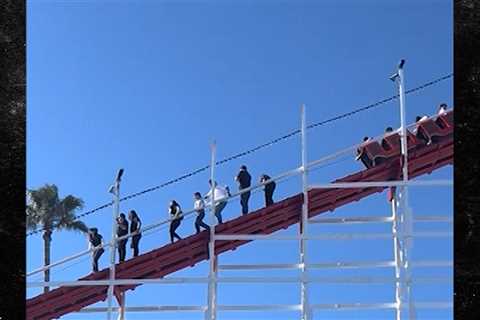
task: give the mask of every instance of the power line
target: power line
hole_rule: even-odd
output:
[[[398,99],[399,95],[397,94],[363,107],[358,108],[350,112],[339,115],[329,119],[311,124],[307,126],[307,129],[311,129],[329,123],[352,116],[355,114],[380,106],[388,102]],[[239,153],[216,162],[216,165],[220,165],[225,163],[245,156],[280,142],[296,135],[300,134],[301,130],[297,129],[287,134],[243,152]],[[156,190],[163,188],[198,174],[210,168],[210,164],[196,170],[161,184],[121,198],[120,201],[125,201]],[[411,89],[405,91],[405,94],[413,93],[434,85],[449,78],[453,77],[453,73],[441,77]],[[75,220],[92,214],[98,211],[113,205],[113,201],[76,216],[75,215]],[[29,236],[43,231],[46,229],[42,228],[31,232],[26,235]]]

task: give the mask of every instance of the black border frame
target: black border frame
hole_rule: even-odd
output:
[[[454,40],[455,56],[454,65],[455,79],[454,83],[455,103],[455,161],[454,174],[455,234],[454,238],[455,254],[455,305],[454,310],[456,319],[480,319],[480,207],[479,182],[480,174],[480,163],[477,153],[480,148],[479,130],[480,120],[480,1],[470,0],[454,0]],[[25,105],[26,55],[26,31],[25,25],[26,3],[22,0],[3,0],[0,5],[0,68],[0,194],[2,198],[2,211],[0,219],[0,272],[3,282],[0,286],[0,319],[25,319],[25,314],[25,144],[25,127],[26,109]]]

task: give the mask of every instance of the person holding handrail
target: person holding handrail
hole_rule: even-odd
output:
[[[169,207],[169,212],[171,221],[170,226],[170,235],[171,243],[174,243],[174,238],[181,240],[182,238],[176,233],[176,229],[180,226],[181,222],[183,219],[183,214],[181,210],[180,205],[174,200],[172,200]]]
[[[219,224],[223,223],[222,222],[222,218],[221,213],[227,204],[226,198],[229,196],[229,192],[228,188],[223,188],[217,185],[216,181],[213,189],[214,191],[214,195],[215,205],[214,214],[217,218]],[[212,190],[211,188],[207,194],[206,193],[205,199],[208,199],[208,204],[212,205]],[[212,189],[212,182],[210,178],[209,180],[209,184]]]
[[[117,228],[116,232],[118,238],[125,236],[128,234],[128,222],[124,213],[121,213],[117,219]],[[125,261],[126,255],[126,244],[128,240],[128,238],[124,238],[126,239],[118,240],[117,242],[119,257],[119,262],[121,262]]]
[[[94,249],[92,252],[92,264],[93,272],[98,272],[98,261],[101,256],[104,252],[103,245],[104,245],[103,238],[98,232],[98,228],[90,228],[88,232],[89,238],[89,250]],[[100,246],[102,247],[98,248],[96,248]]]
[[[274,203],[273,198],[273,194],[276,187],[276,183],[274,181],[270,181],[271,179],[271,177],[263,173],[260,177],[260,183],[264,184],[265,182],[269,181],[271,182],[266,183],[264,186],[265,200],[265,202],[266,208]]]
[[[247,167],[244,165],[242,165],[239,172],[235,178],[235,181],[237,181],[239,185],[239,192],[243,189],[249,188],[251,185],[251,176],[247,170]],[[240,195],[240,202],[242,209],[242,214],[244,215],[248,213],[248,201],[250,197],[251,193],[250,191],[246,192],[245,192]]]
[[[210,230],[210,228],[203,220],[205,216],[205,204],[200,193],[201,192],[195,192],[194,195],[194,208],[197,214],[197,216],[195,220],[195,227],[197,235],[200,231],[200,227],[202,227],[208,231]]]
[[[130,210],[129,215],[128,213],[128,218],[130,221],[130,232],[132,236],[131,245],[132,250],[133,248],[133,257],[137,257],[139,253],[139,242],[142,236],[140,231],[141,229],[141,221],[137,214],[135,210]]]

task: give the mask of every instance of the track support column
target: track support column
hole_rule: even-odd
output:
[[[126,291],[119,293],[120,297],[120,302],[118,318],[116,319],[121,320],[125,320],[126,298]]]
[[[214,140],[211,146],[211,169],[210,173],[211,187],[211,203],[210,228],[209,251],[209,259],[210,265],[209,271],[208,294],[208,308],[205,314],[205,320],[216,320],[217,289],[217,271],[218,263],[217,258],[215,255],[215,214],[214,216],[215,208],[215,185],[214,172],[216,161],[216,143]]]
[[[399,238],[401,225],[400,217],[397,213],[397,198],[395,193],[391,202],[392,210],[392,217],[393,223],[392,227],[393,239],[394,250],[395,272],[395,277],[403,281],[402,263],[403,259],[401,243]],[[402,292],[403,285],[399,282],[395,282],[395,300],[396,304],[395,309],[395,320],[402,320],[403,296],[403,290]]]
[[[113,194],[113,206],[112,229],[112,233],[110,251],[110,263],[109,278],[110,282],[115,281],[115,260],[116,238],[116,220],[119,215],[119,202],[120,186],[121,178],[123,174],[124,170],[120,169],[117,174],[113,185],[110,187],[109,192]],[[111,282],[108,288],[108,306],[107,319],[111,320],[112,312],[112,302],[114,291],[114,286]]]
[[[410,263],[411,253],[413,245],[412,241],[413,225],[412,212],[409,206],[408,193],[408,186],[405,184],[398,189],[400,189],[395,198],[396,206],[396,214],[400,214],[400,234],[402,254],[401,267],[402,271],[401,292],[403,298],[402,307],[404,302],[408,303],[408,319],[415,319],[415,312],[411,291],[411,272]],[[401,133],[400,131],[401,143],[401,153],[402,177],[404,182],[408,183],[408,140],[406,124],[405,89],[403,65],[404,66],[405,62],[402,58],[397,68],[397,72],[389,78],[393,81],[396,81],[398,84],[400,107]]]
[[[302,214],[300,224],[300,254],[301,276],[302,280],[301,285],[301,295],[300,297],[302,310],[301,311],[301,320],[311,320],[311,311],[309,306],[308,291],[308,284],[305,280],[307,276],[306,264],[307,262],[307,241],[304,237],[307,235],[308,217],[308,182],[307,178],[308,172],[307,166],[308,160],[307,160],[306,119],[306,108],[304,103],[301,108],[301,149],[302,171],[302,185],[303,195]]]

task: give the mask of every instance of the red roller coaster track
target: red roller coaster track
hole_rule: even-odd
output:
[[[116,279],[161,278],[184,268],[193,266],[203,260],[208,259],[207,245],[209,240],[209,233],[205,231],[198,234],[190,236],[173,244],[169,244],[116,265]],[[288,227],[299,222],[302,210],[303,194],[297,194],[275,204],[229,221],[215,227],[215,234],[269,234]],[[107,286],[78,286],[74,287],[61,287],[27,300],[27,320],[41,320],[58,318],[68,313],[76,311],[107,298]],[[443,128],[427,123],[424,130],[440,139],[429,145],[424,145],[415,139],[411,139],[408,146],[409,152],[408,169],[410,178],[416,177],[453,163],[453,114],[451,110],[444,118],[448,120]],[[382,192],[386,187],[365,187],[367,188],[329,189],[314,189],[309,192],[309,218],[325,212],[332,211],[341,206],[359,200],[372,194]],[[339,179],[333,182],[356,182],[396,180],[401,178],[400,160],[398,146],[396,152],[389,151],[390,158],[382,164]],[[215,242],[215,256],[233,249],[253,240],[220,240]],[[107,280],[109,276],[107,268],[97,273],[86,276],[78,280]],[[115,294],[133,289],[138,285],[115,286]]]

